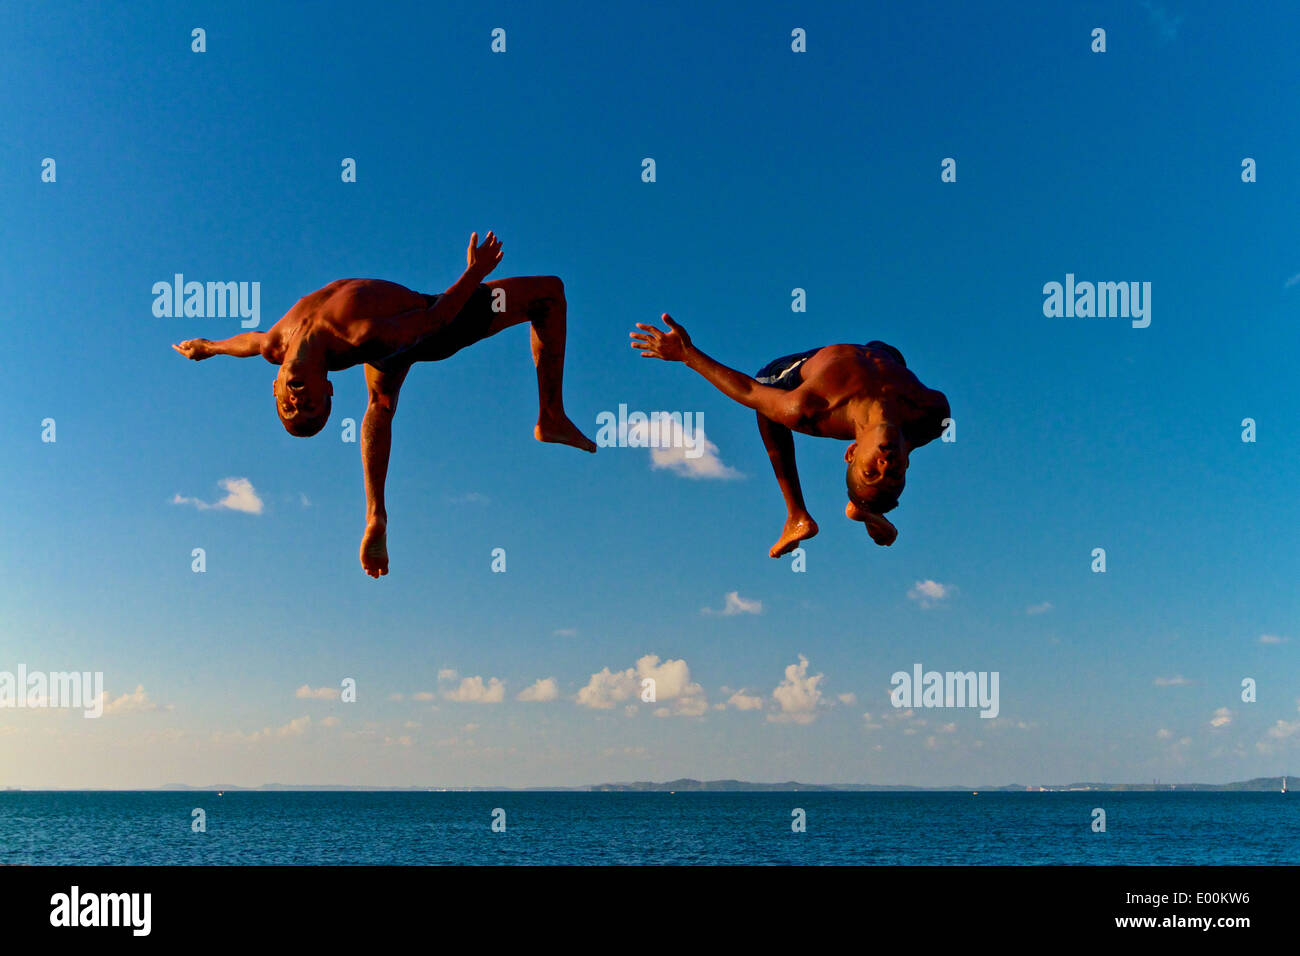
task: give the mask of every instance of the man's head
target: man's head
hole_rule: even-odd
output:
[[[875,541],[883,545],[891,544],[898,532],[882,515],[897,506],[899,497],[903,491],[909,462],[908,450],[900,429],[895,425],[879,424],[862,431],[846,451],[846,483],[849,500],[845,513],[851,520],[862,521]]]
[[[333,387],[324,372],[314,372],[285,362],[273,383],[273,391],[280,420],[289,433],[298,437],[309,437],[318,433],[328,421],[331,412]]]

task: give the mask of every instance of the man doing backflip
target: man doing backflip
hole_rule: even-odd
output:
[[[367,503],[367,522],[361,545],[361,563],[366,573],[377,578],[388,573],[384,488],[391,447],[391,427],[402,385],[413,363],[443,360],[465,347],[515,325],[530,322],[532,352],[537,372],[540,412],[533,436],[539,441],[561,443],[595,453],[596,447],[569,419],[563,407],[562,380],[566,334],[566,303],[562,281],[554,276],[516,277],[482,283],[503,257],[502,244],[490,231],[481,245],[475,232],[468,247],[466,272],[443,294],[424,295],[392,282],[373,279],[340,279],[303,298],[269,330],[244,333],[222,341],[188,340],[172,347],[194,361],[217,355],[244,357],[259,355],[281,368],[272,385],[278,416],[289,434],[306,438],[320,432],[330,416],[333,388],[327,374],[363,363],[370,398],[362,426],[361,446]]]
[[[951,412],[944,393],[925,387],[906,366],[900,351],[877,340],[864,345],[838,344],[791,355],[770,362],[753,377],[722,365],[695,347],[685,329],[664,313],[667,331],[640,322],[630,344],[645,357],[683,362],[733,400],[756,410],[759,430],[785,501],[788,515],[781,534],[768,553],[776,559],[818,533],[818,526],[806,509],[797,472],[792,432],[850,441],[846,452],[847,518],[862,522],[877,545],[888,546],[897,538],[897,530],[883,515],[896,506],[904,487],[911,451],[941,436]]]

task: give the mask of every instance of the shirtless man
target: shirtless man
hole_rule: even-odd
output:
[[[500,241],[490,232],[480,246],[477,232],[471,236],[465,273],[442,295],[424,295],[392,282],[370,279],[342,279],[304,297],[267,332],[247,332],[219,342],[196,338],[172,346],[179,353],[195,361],[218,355],[245,357],[260,355],[281,369],[272,384],[277,413],[289,434],[306,438],[319,432],[329,419],[333,389],[327,374],[364,363],[369,400],[362,426],[361,448],[367,504],[367,523],[361,546],[361,565],[375,579],[388,573],[384,488],[391,447],[391,427],[402,383],[414,362],[443,360],[465,347],[515,325],[530,322],[532,352],[537,372],[540,412],[533,436],[539,441],[565,444],[594,453],[597,447],[570,421],[563,407],[562,380],[566,334],[566,303],[562,280],[553,276],[517,277],[482,283],[504,256]]]
[[[847,518],[862,522],[877,545],[888,546],[897,538],[897,529],[882,515],[895,507],[904,486],[911,451],[941,436],[951,409],[943,393],[926,387],[907,369],[900,351],[879,341],[861,345],[832,345],[775,360],[751,377],[718,363],[694,346],[685,329],[664,313],[667,332],[640,322],[630,344],[644,356],[685,363],[733,400],[756,410],[759,429],[787,506],[787,521],[769,556],[777,558],[818,533],[818,526],[806,509],[797,472],[792,430],[808,435],[852,441],[844,455],[848,496]]]

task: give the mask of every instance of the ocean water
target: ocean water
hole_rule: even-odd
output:
[[[0,864],[390,864],[403,865],[664,864],[839,865],[1196,864],[1243,865],[1300,863],[1300,796],[1269,793],[928,793],[303,792],[73,792],[0,792]],[[191,827],[195,807],[206,811],[207,832],[195,834]],[[1106,833],[1092,833],[1093,808],[1106,810]],[[806,832],[794,833],[791,824],[796,807],[806,811]],[[505,832],[492,832],[493,810],[505,810]]]

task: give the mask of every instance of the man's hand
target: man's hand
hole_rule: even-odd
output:
[[[632,348],[640,350],[642,357],[651,357],[669,361],[685,361],[692,344],[689,334],[666,313],[661,317],[670,330],[665,332],[650,324],[636,323],[637,328],[643,331],[630,333]]]
[[[214,344],[208,339],[194,339],[172,345],[173,350],[194,361],[200,361],[218,354],[210,347]]]
[[[898,532],[892,523],[882,515],[870,514],[864,521],[867,531],[875,543],[880,546],[890,546],[897,538]]]
[[[467,271],[474,273],[480,280],[490,274],[501,261],[503,257],[503,245],[490,230],[483,243],[478,246],[478,235],[476,231],[472,234],[467,252]]]

